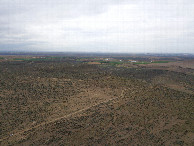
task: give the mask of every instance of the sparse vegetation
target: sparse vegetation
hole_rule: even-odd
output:
[[[194,110],[193,99],[193,91],[194,77],[192,68],[188,69],[178,67],[173,70],[167,66],[158,67],[156,63],[166,63],[169,65],[168,61],[159,61],[153,62],[154,66],[149,67],[145,60],[143,64],[129,63],[126,58],[118,57],[112,57],[110,61],[103,61],[102,56],[90,58],[85,57],[47,56],[42,58],[37,56],[33,58],[30,56],[7,56],[8,60],[0,62],[0,124],[1,122],[0,133],[1,145],[70,145],[162,145],[192,145],[194,133],[192,114]],[[98,63],[88,63],[93,61]],[[152,60],[148,57],[147,60]],[[121,63],[120,59],[124,60]]]
[[[122,62],[110,61],[98,61],[102,64],[114,65],[118,65],[123,63]]]

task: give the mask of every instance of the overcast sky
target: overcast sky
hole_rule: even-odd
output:
[[[194,0],[0,0],[0,51],[40,51],[81,52],[113,52],[156,53],[194,53]]]

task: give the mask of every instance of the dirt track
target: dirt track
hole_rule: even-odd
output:
[[[85,111],[93,107],[98,106],[102,104],[109,103],[107,102],[113,101],[115,100],[123,97],[124,93],[125,90],[122,90],[121,95],[118,97],[117,97],[107,100],[100,102],[88,107],[84,108],[73,113],[71,113],[62,117],[58,118],[55,119],[47,122],[44,122],[35,126],[34,126],[31,128],[26,129],[16,133],[13,133],[13,135],[8,136],[4,138],[0,139],[0,142],[2,142],[7,139],[9,139],[11,137],[17,137],[17,136],[19,137],[24,133],[28,131],[32,130],[45,125],[56,122],[62,119],[66,119],[74,116],[78,114],[80,114]]]

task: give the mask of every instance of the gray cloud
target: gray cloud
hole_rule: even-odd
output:
[[[10,50],[27,51],[39,50],[58,51],[72,51],[117,52],[171,52],[180,52],[194,53],[194,1],[192,0],[138,0],[131,1],[127,0],[73,0],[41,0],[37,1],[31,0],[0,0],[0,51]]]

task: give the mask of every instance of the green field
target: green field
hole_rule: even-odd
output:
[[[157,63],[169,63],[171,61],[155,61],[151,62],[137,62],[133,64],[144,64]]]
[[[154,63],[169,63],[171,61],[153,61],[155,62],[151,62]]]
[[[151,64],[148,62],[135,62],[137,63],[133,63],[136,64]]]

